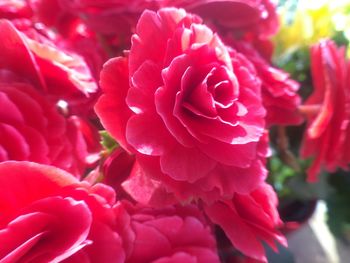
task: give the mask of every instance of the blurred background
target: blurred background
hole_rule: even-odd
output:
[[[300,160],[299,156],[300,146],[305,125],[301,126],[284,128],[280,127],[273,128],[271,139],[273,150],[269,163],[270,176],[269,180],[276,190],[279,197],[279,209],[286,225],[284,230],[289,240],[289,249],[281,249],[281,254],[277,255],[269,251],[269,262],[325,263],[350,263],[350,172],[338,170],[332,173],[323,171],[317,183],[307,183],[306,178],[306,170],[312,160]],[[310,70],[310,47],[321,39],[330,38],[339,46],[344,46],[348,59],[350,54],[349,44],[350,36],[350,0],[300,0],[280,0],[278,6],[281,19],[281,27],[279,32],[273,39],[275,50],[273,58],[274,64],[289,72],[293,78],[301,83],[300,94],[304,101],[312,91],[312,80]]]

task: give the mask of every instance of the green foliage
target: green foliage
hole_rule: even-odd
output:
[[[349,172],[338,172],[331,175],[329,179],[330,184],[333,188],[333,190],[326,200],[328,209],[328,220],[327,222],[332,233],[336,236],[346,240],[350,243],[350,190],[350,176]]]
[[[278,57],[275,57],[274,62],[277,66],[281,68],[290,74],[292,79],[297,80],[301,85],[301,89],[300,87],[299,94],[305,99],[310,95],[312,91],[312,82],[310,64],[310,52],[309,47],[305,47],[297,50],[286,53]]]
[[[342,31],[336,31],[335,35],[332,38],[338,46],[347,46],[349,45],[349,41],[344,34],[344,32]]]
[[[321,174],[318,182],[310,184],[306,180],[305,170],[309,167],[310,160],[297,160],[300,167],[300,172],[282,162],[282,161],[277,155],[270,158],[269,163],[269,168],[270,174],[268,179],[275,189],[279,197],[283,198],[299,200],[306,200],[323,199],[328,195],[329,191],[329,186],[327,182],[328,173]]]
[[[115,149],[119,146],[118,144],[111,136],[108,132],[104,130],[99,132],[101,137],[101,142],[100,142],[103,147],[107,152],[107,154],[108,154],[112,153],[114,149]]]

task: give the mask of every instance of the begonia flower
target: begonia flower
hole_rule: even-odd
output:
[[[350,111],[349,105],[350,101],[349,84],[350,83],[349,64],[345,57],[345,49],[337,47],[333,41],[329,40],[323,40],[311,47],[311,69],[314,89],[312,93],[301,107],[301,111],[304,112],[307,120],[307,127],[304,135],[301,152],[301,156],[305,158],[314,157],[311,165],[308,170],[308,180],[312,182],[316,182],[322,167],[330,172],[334,172],[338,168],[342,168],[348,171],[350,160],[350,138],[349,133]]]
[[[5,262],[94,262],[124,262],[125,256],[121,238],[117,231],[117,222],[112,207],[114,203],[114,193],[112,188],[99,184],[92,186],[86,183],[79,182],[73,175],[52,166],[41,165],[36,163],[11,161],[0,163],[0,261]]]

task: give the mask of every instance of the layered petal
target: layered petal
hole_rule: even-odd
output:
[[[60,262],[65,260],[70,261],[70,257],[77,258],[82,257],[75,254],[84,255],[92,262],[123,262],[125,257],[120,236],[117,231],[115,217],[112,207],[115,201],[112,189],[99,185],[92,186],[86,183],[79,182],[73,175],[54,167],[28,162],[9,161],[0,163],[0,211],[1,215],[0,222],[0,238],[2,245],[0,249],[0,260],[7,262],[24,261],[47,262],[51,261]]]
[[[278,214],[276,206],[277,198],[271,187],[266,184],[264,184],[256,190],[249,194],[245,195],[236,194],[232,200],[223,202],[219,201],[205,207],[205,211],[209,218],[223,229],[227,236],[235,247],[246,255],[255,259],[267,262],[264,249],[260,241],[265,242],[275,250],[277,250],[275,243],[276,241],[286,246],[286,240],[277,229],[281,223]]]
[[[349,73],[348,68],[348,63],[345,58],[345,50],[342,48],[337,48],[334,42],[325,39],[311,48],[311,66],[314,87],[314,91],[302,106],[301,110],[306,111],[307,127],[303,140],[301,154],[304,158],[311,157],[315,157],[308,171],[308,181],[316,181],[322,167],[331,172],[340,167],[348,170],[349,158],[346,154],[347,150],[347,146],[350,114],[348,105],[349,103],[348,78]]]

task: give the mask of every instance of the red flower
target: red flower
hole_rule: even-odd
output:
[[[58,46],[62,47],[66,50],[72,51],[83,57],[94,75],[97,79],[103,64],[108,59],[106,51],[99,42],[97,38],[96,32],[90,29],[82,19],[77,12],[71,12],[68,9],[69,3],[63,3],[59,0],[30,0],[29,2],[34,12],[32,20],[36,22],[39,22],[52,29],[56,32],[58,32],[55,42]]]
[[[248,36],[257,40],[265,40],[277,32],[279,25],[278,17],[276,11],[276,6],[273,0],[146,0],[133,0],[129,1],[117,0],[98,1],[84,0],[71,1],[67,0],[32,0],[34,8],[39,15],[39,20],[47,24],[56,24],[56,27],[63,24],[74,17],[82,18],[88,28],[103,37],[104,44],[107,44],[109,51],[119,54],[130,46],[130,36],[134,32],[137,21],[143,11],[147,9],[155,11],[160,8],[171,7],[183,8],[192,13],[199,15],[205,20],[206,24],[210,25],[220,32],[233,32],[236,37],[240,38]]]
[[[181,7],[190,12],[200,15],[205,21],[213,24],[220,30],[232,30],[237,34],[253,33],[260,38],[266,38],[273,35],[277,32],[279,25],[278,17],[275,4],[273,0],[165,0],[161,1],[161,6],[174,6]]]
[[[78,124],[80,118],[76,117],[65,118],[60,114],[56,105],[57,101],[63,94],[72,99],[76,94],[82,95],[78,88],[84,89],[82,83],[89,82],[76,72],[64,64],[65,60],[70,65],[78,62],[70,60],[58,51],[56,52],[53,47],[30,40],[20,33],[7,21],[0,21],[0,35],[2,39],[0,46],[2,53],[0,61],[0,100],[2,106],[0,110],[0,128],[1,132],[0,145],[0,161],[11,160],[27,160],[45,164],[51,164],[80,176],[89,162],[89,149],[87,142],[88,135],[84,136],[85,131]],[[91,140],[96,140],[96,138],[90,136]],[[100,150],[95,146],[94,151]],[[92,89],[94,84],[90,83]],[[42,53],[45,49],[47,52]]]
[[[32,16],[32,11],[29,5],[25,1],[19,0],[2,0],[0,3],[0,18],[12,19],[29,18]]]
[[[266,120],[267,126],[274,125],[298,125],[303,121],[302,117],[298,110],[298,106],[301,104],[301,99],[297,92],[300,86],[299,83],[293,80],[289,76],[289,74],[280,69],[274,67],[267,62],[251,45],[247,43],[229,40],[229,43],[237,50],[246,56],[254,65],[258,75],[262,82],[262,96],[263,104],[267,111]]]
[[[112,208],[114,202],[113,190],[103,185],[92,186],[80,182],[70,174],[51,166],[47,166],[26,162],[6,162],[0,164],[0,211],[1,215],[0,222],[0,261],[7,262],[63,262],[81,262],[85,258],[87,262],[124,262],[125,254],[122,248],[121,240],[116,230],[116,220]]]
[[[159,5],[155,3],[158,1],[145,1],[133,0],[129,1],[121,0],[94,1],[88,0],[80,0],[76,1],[64,0],[29,0],[34,11],[36,19],[48,26],[54,27],[58,32],[64,36],[71,46],[75,47],[77,52],[86,57],[94,57],[99,53],[104,58],[105,54],[99,49],[104,48],[110,57],[121,54],[124,49],[130,49],[130,38],[140,14],[146,9],[158,9]],[[99,62],[94,58],[95,62]],[[96,48],[92,49],[93,45]]]
[[[207,198],[211,195],[230,197],[234,191],[246,193],[257,187],[266,175],[263,163],[257,153],[258,143],[264,131],[264,119],[265,111],[261,103],[260,86],[253,65],[243,56],[235,51],[230,54],[219,38],[209,29],[201,24],[198,17],[188,15],[182,9],[163,9],[157,13],[145,11],[139,21],[136,32],[132,39],[132,47],[129,54],[129,62],[122,58],[113,59],[106,64],[101,74],[101,84],[105,93],[96,105],[96,110],[106,128],[124,148],[135,154],[137,160],[148,176],[165,184],[166,188],[180,199]]]
[[[65,0],[58,0],[62,9],[69,13],[84,17],[84,20],[91,29],[102,34],[107,35],[117,34],[125,37],[129,40],[130,35],[134,28],[139,17],[144,10],[149,9],[155,10],[159,8],[158,0],[132,0],[128,1],[122,0],[111,0],[103,1],[79,0],[75,1]]]
[[[313,182],[317,180],[317,176],[322,166],[329,172],[333,172],[339,167],[348,170],[350,159],[350,129],[349,125],[350,119],[350,99],[349,86],[350,82],[349,63],[345,58],[345,49],[336,47],[335,43],[329,40],[323,40],[311,48],[311,67],[314,91],[300,109],[306,113],[307,123],[307,129],[304,135],[301,152],[302,158],[315,157],[308,171],[308,180]]]
[[[103,183],[104,183],[114,188],[118,196],[118,199],[122,199],[125,195],[124,191],[121,185],[129,176],[134,166],[135,161],[135,157],[124,150],[123,148],[119,147],[112,152],[106,159],[103,164],[102,168],[103,176]]]
[[[89,68],[81,57],[73,53],[70,53],[57,47],[53,41],[34,29],[29,27],[25,28],[25,34],[18,32],[11,23],[5,20],[1,20],[0,26],[1,28],[0,35],[3,40],[0,46],[2,53],[2,58],[0,61],[1,68],[5,69],[17,77],[33,84],[38,91],[48,96],[55,103],[61,100],[65,100],[70,108],[73,112],[82,111],[84,110],[78,107],[89,102],[89,97],[97,91],[98,87],[94,79],[91,75]],[[50,34],[48,30],[43,30],[43,33]],[[18,59],[22,62],[18,64]]]
[[[167,207],[160,209],[156,209],[139,206],[133,206],[126,202],[118,204],[115,208],[117,217],[120,222],[118,225],[123,226],[123,234],[124,246],[126,253],[126,263],[131,262],[146,263],[150,262],[159,263],[171,262],[178,263],[186,262],[211,263],[220,262],[217,253],[215,240],[208,225],[200,212],[195,206],[179,207]]]
[[[276,228],[282,224],[276,208],[278,200],[271,186],[267,184],[262,184],[259,188],[247,195],[235,194],[231,201],[219,201],[205,206],[204,209],[209,218],[215,223],[221,226],[232,243],[234,247],[242,252],[249,257],[266,262],[265,251],[261,243],[264,242],[277,251],[275,240],[286,246],[287,244],[284,237]]]

